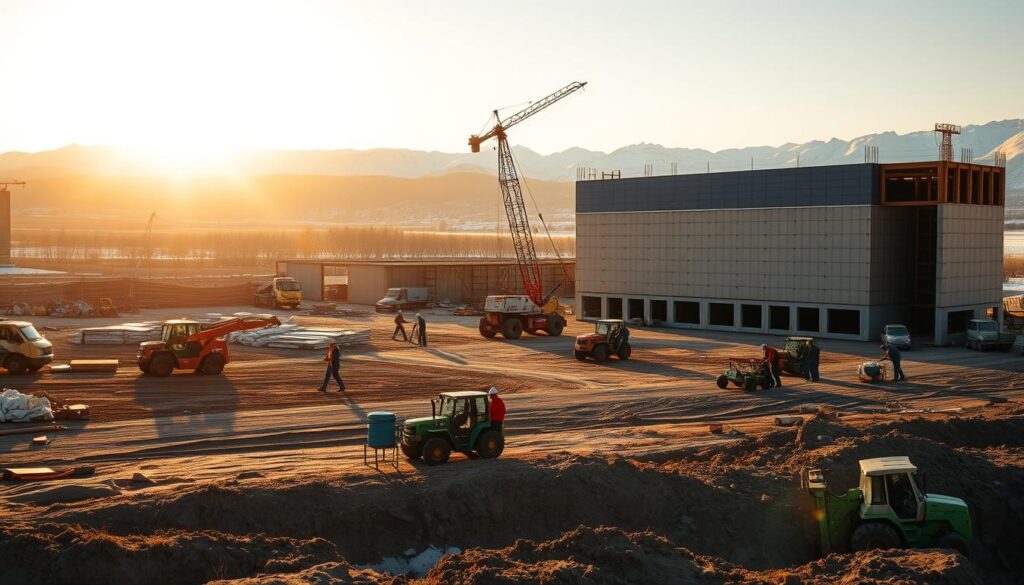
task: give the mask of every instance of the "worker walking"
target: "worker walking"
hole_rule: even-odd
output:
[[[322,385],[318,390],[325,393],[329,384],[332,375],[339,385],[338,393],[344,391],[346,387],[340,375],[340,349],[336,343],[331,342],[328,347],[324,360],[327,364],[326,371]]]
[[[417,341],[419,345],[423,347],[427,347],[428,343],[427,344],[426,324],[425,320],[421,314],[417,312],[416,317],[416,324],[418,331]]]
[[[396,337],[399,332],[402,334],[404,341],[408,342],[409,339],[403,324],[408,322],[404,318],[404,316],[401,310],[402,309],[398,309],[394,321],[396,326],[392,336],[392,340],[396,340]]]
[[[490,401],[489,409],[489,413],[491,424],[491,428],[500,432],[503,432],[503,423],[505,418],[506,410],[504,402],[498,395],[498,391],[496,387],[491,387],[488,393]]]
[[[806,344],[805,353],[806,367],[805,369],[806,379],[810,381],[819,381],[820,348],[814,344],[814,340],[808,340]]]
[[[883,344],[879,347],[883,350],[883,354],[880,360],[889,360],[893,363],[894,382],[898,382],[907,379],[901,368],[901,352],[895,345]]]
[[[767,369],[771,379],[772,387],[782,387],[781,376],[781,372],[778,353],[777,349],[766,344],[761,344],[762,353],[767,365]]]

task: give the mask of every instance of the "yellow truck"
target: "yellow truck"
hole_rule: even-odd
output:
[[[259,287],[254,296],[254,305],[275,308],[289,308],[296,309],[300,306],[302,299],[301,284],[292,277],[275,277],[272,283]]]
[[[18,375],[36,371],[53,361],[53,351],[52,344],[36,330],[31,323],[23,321],[0,320],[0,363],[11,374]]]

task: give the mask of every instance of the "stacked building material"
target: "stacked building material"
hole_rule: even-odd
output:
[[[357,330],[337,328],[315,327],[305,327],[294,324],[285,324],[280,326],[249,331],[230,333],[227,338],[228,342],[259,347],[306,349],[324,349],[332,342],[345,346],[355,345],[369,342],[370,336],[368,329]]]
[[[161,322],[143,322],[139,323],[128,323],[103,327],[82,328],[71,337],[72,342],[78,344],[111,344],[134,345],[145,341],[156,340],[160,339],[161,331]]]

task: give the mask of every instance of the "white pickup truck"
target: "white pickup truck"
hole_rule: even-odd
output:
[[[1014,334],[1001,332],[998,323],[992,319],[973,319],[968,322],[967,332],[966,347],[981,351],[985,351],[991,347],[1005,351],[1011,348],[1016,337]]]

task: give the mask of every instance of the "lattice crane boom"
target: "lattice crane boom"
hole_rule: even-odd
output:
[[[498,138],[498,174],[499,184],[517,258],[518,266],[526,294],[539,308],[544,304],[541,270],[537,257],[518,174],[505,131],[585,86],[587,82],[573,82],[501,121],[497,111],[493,112],[496,124],[492,129],[481,135],[473,135],[468,139],[472,152],[480,152],[480,144],[491,138]]]

